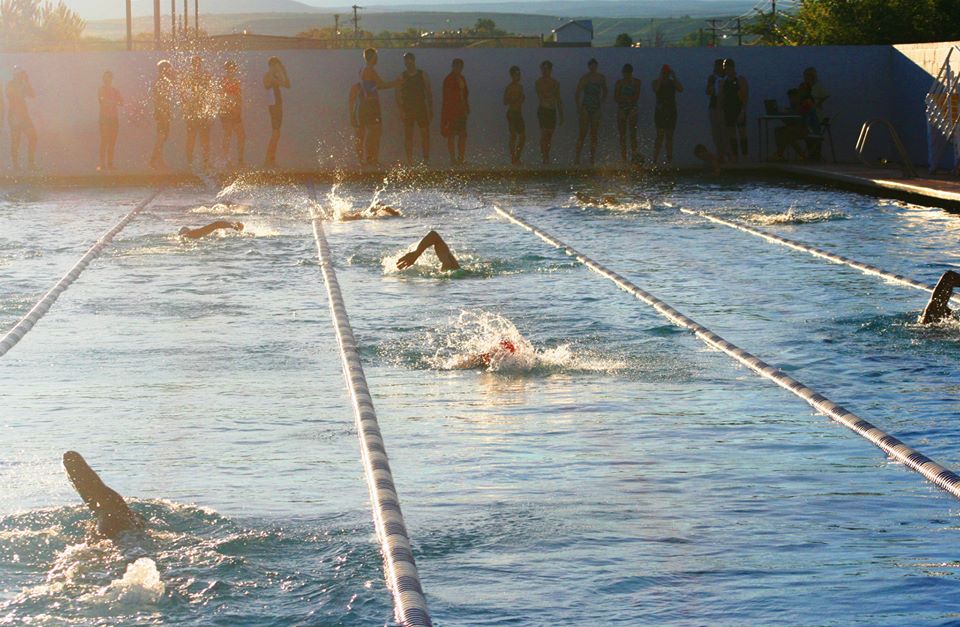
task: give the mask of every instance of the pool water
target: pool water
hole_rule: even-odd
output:
[[[952,469],[960,468],[960,323],[922,329],[914,323],[925,295],[679,212],[681,206],[735,219],[930,283],[960,262],[960,217],[937,210],[800,184],[681,181],[472,183],[441,188],[386,182],[376,197],[402,210],[403,218],[341,222],[335,216],[369,205],[375,190],[358,184],[315,187],[341,286],[361,351],[431,613],[437,625],[832,624],[943,623],[960,617],[960,504],[858,437],[664,320],[650,308],[493,212],[502,206],[596,259],[730,341],[766,360]],[[234,185],[224,189],[168,188],[128,226],[0,365],[0,624],[337,625],[389,624],[393,618],[309,219],[312,207],[307,187]],[[5,332],[110,227],[150,190],[16,190],[0,193],[0,331]],[[75,449],[151,523],[148,535],[115,544],[86,537],[88,514],[60,467],[61,454]],[[395,259],[432,228],[444,235],[464,269],[444,274],[431,252],[406,273],[394,270]],[[173,234],[217,219],[242,220],[246,230],[183,243]],[[521,349],[482,370],[459,367],[505,337]],[[572,195],[579,190],[620,195],[628,203],[612,208],[582,206]]]

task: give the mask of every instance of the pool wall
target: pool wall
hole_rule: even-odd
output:
[[[467,160],[475,167],[508,166],[506,121],[502,97],[511,64],[521,67],[527,100],[524,109],[527,127],[526,165],[539,163],[534,83],[541,60],[551,59],[562,90],[567,119],[553,139],[557,165],[572,165],[577,126],[573,112],[574,89],[588,59],[596,57],[612,88],[624,63],[631,63],[642,82],[640,130],[644,153],[649,157],[653,140],[653,96],[650,84],[662,64],[670,63],[686,90],[678,96],[679,119],[674,160],[681,165],[693,163],[692,145],[710,142],[705,85],[714,57],[731,55],[750,82],[748,125],[754,157],[758,141],[757,120],[768,97],[784,101],[786,90],[799,84],[804,67],[817,66],[823,83],[832,94],[826,108],[834,120],[834,136],[840,161],[854,161],[853,145],[863,120],[877,116],[894,120],[916,163],[925,163],[927,138],[922,99],[950,44],[930,44],[919,46],[776,47],[643,49],[417,49],[418,64],[432,79],[436,112],[440,112],[441,84],[454,57],[463,57],[471,95]],[[52,175],[83,175],[92,172],[97,164],[98,129],[97,90],[104,70],[113,70],[117,86],[126,99],[117,154],[118,166],[126,173],[146,173],[153,140],[152,106],[147,95],[157,59],[170,57],[178,68],[186,67],[189,55],[140,52],[0,54],[0,76],[6,81],[14,64],[28,70],[37,96],[30,106],[39,135],[38,162],[43,171]],[[346,98],[361,66],[359,50],[283,50],[275,53],[284,60],[293,85],[285,94],[285,117],[279,155],[280,168],[297,171],[356,167]],[[204,53],[207,70],[216,75],[227,58],[239,61],[243,80],[248,164],[261,164],[270,130],[266,109],[269,95],[260,83],[270,52],[255,51],[239,53]],[[402,130],[392,91],[382,93],[384,128],[381,160],[388,165],[402,157]],[[617,164],[616,106],[609,100],[604,108],[598,163]],[[177,111],[166,153],[170,166],[183,168],[185,126]],[[402,71],[401,50],[384,50],[378,68],[386,80]],[[445,144],[436,118],[431,128],[434,165],[447,165]],[[9,170],[8,133],[0,134],[0,172]],[[221,135],[217,122],[211,136],[216,155]],[[885,150],[882,138],[875,149]]]

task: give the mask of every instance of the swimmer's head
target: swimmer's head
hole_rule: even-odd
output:
[[[588,69],[593,70],[597,69],[598,65],[598,61],[594,58],[592,58],[587,62]]]
[[[169,60],[163,60],[157,62],[157,68],[158,72],[161,76],[165,76],[169,75],[172,71],[172,65]]]
[[[515,65],[509,68],[509,73],[512,78],[517,79],[521,76],[521,71],[519,67]]]
[[[178,235],[183,236],[188,233],[190,232],[190,228],[185,226],[186,227],[182,227],[178,232]]]
[[[499,346],[505,350],[510,353],[515,353],[516,349],[515,345],[507,339],[503,339],[499,342]]]
[[[378,53],[375,48],[369,47],[371,48],[366,48],[363,52],[363,57],[366,62],[371,63],[375,63],[378,58]]]

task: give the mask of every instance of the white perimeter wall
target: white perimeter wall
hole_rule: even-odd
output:
[[[926,72],[890,46],[853,47],[681,49],[442,49],[416,50],[418,65],[431,76],[439,116],[441,83],[454,57],[462,57],[472,97],[467,161],[478,166],[508,165],[505,112],[501,100],[511,64],[520,66],[527,95],[525,110],[528,134],[525,164],[539,163],[534,84],[540,61],[550,58],[561,87],[568,119],[555,135],[554,152],[560,164],[572,164],[577,125],[573,109],[573,90],[590,57],[596,57],[612,88],[623,63],[632,63],[643,84],[640,131],[644,153],[650,157],[654,133],[652,81],[663,63],[669,63],[687,90],[678,96],[679,120],[675,141],[675,162],[692,164],[692,146],[700,142],[710,145],[705,84],[716,55],[732,56],[750,83],[749,126],[752,156],[756,158],[757,124],[766,97],[784,101],[786,90],[799,84],[804,67],[817,66],[822,81],[833,94],[825,109],[832,116],[839,160],[853,161],[853,146],[864,118],[876,117],[894,118],[906,127],[903,139],[915,155],[925,155],[925,129],[920,104],[930,80]],[[45,172],[66,176],[93,172],[98,158],[97,90],[104,70],[111,69],[127,103],[122,115],[117,164],[125,172],[146,172],[154,128],[148,92],[160,54],[145,52],[0,54],[0,75],[6,83],[15,64],[29,71],[37,96],[30,106],[39,135],[38,163]],[[292,170],[355,168],[347,95],[362,65],[359,50],[301,50],[275,52],[284,60],[293,85],[285,94],[285,117],[279,157],[281,167]],[[261,164],[269,132],[268,93],[260,84],[270,52],[205,54],[207,70],[218,73],[224,59],[237,59],[243,76],[249,164]],[[398,162],[402,154],[402,132],[392,92],[384,92],[383,163]],[[598,162],[614,164],[619,159],[613,100],[605,105]],[[173,167],[184,166],[184,122],[178,118],[174,124],[166,158]],[[379,71],[384,78],[392,78],[402,70],[401,50],[382,50]],[[447,165],[445,145],[436,117],[432,126],[434,165]],[[5,124],[0,139],[0,173],[9,168],[8,130]],[[186,67],[187,55],[171,57],[177,67]],[[213,144],[219,145],[220,127],[214,125]],[[909,73],[910,80],[898,81],[894,72]]]

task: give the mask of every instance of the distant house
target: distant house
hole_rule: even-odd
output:
[[[556,45],[565,46],[591,46],[594,33],[592,20],[572,20],[552,31],[554,41]]]

